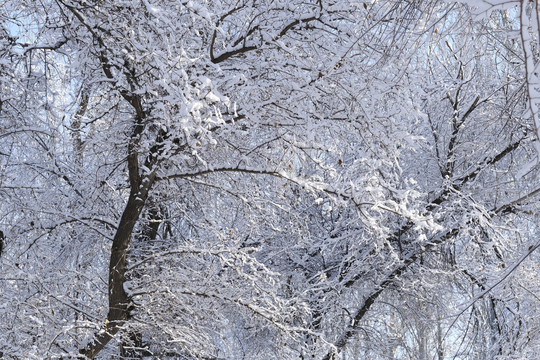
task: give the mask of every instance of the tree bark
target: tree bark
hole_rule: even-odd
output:
[[[130,299],[124,288],[126,268],[127,251],[131,241],[133,229],[138,220],[142,210],[151,185],[147,183],[147,186],[141,187],[140,191],[132,190],[120,221],[117,231],[113,240],[110,258],[108,288],[109,286],[109,311],[102,330],[97,334],[95,338],[85,349],[81,350],[81,353],[92,360],[97,355],[123,326],[129,315],[129,309]]]
[[[158,147],[153,147],[145,160],[145,167],[152,170],[141,176],[139,172],[139,157],[136,149],[139,141],[139,137],[143,130],[142,121],[144,117],[140,100],[136,97],[129,97],[137,115],[128,147],[127,165],[130,187],[130,194],[122,215],[113,240],[110,257],[108,287],[109,305],[108,314],[102,329],[95,337],[93,341],[79,352],[92,360],[99,353],[121,328],[129,317],[130,305],[130,299],[124,288],[126,277],[127,251],[131,242],[133,230],[140,216],[156,177]]]
[[[143,215],[148,223],[142,226],[141,234],[132,241],[132,246],[137,247],[153,241],[157,238],[159,227],[163,220],[163,213],[160,211],[159,206],[152,202],[152,199],[148,199],[146,205],[148,209],[146,216]],[[144,347],[141,332],[132,329],[120,345],[120,355],[132,359],[136,359],[151,355]],[[130,297],[128,308],[128,320],[132,317],[131,310],[136,308],[136,305]],[[140,272],[135,271],[130,273],[128,279],[129,281],[141,276]]]

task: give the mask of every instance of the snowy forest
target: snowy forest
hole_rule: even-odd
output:
[[[449,360],[540,359],[540,211],[540,3],[536,0],[45,0],[0,0],[0,359],[64,359],[345,360],[368,359]]]

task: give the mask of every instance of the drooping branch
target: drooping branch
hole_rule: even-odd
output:
[[[335,348],[339,351],[344,348],[360,326],[360,322],[365,316],[382,292],[395,282],[394,281],[406,271],[410,265],[417,261],[421,255],[452,238],[456,236],[459,232],[461,228],[457,227],[448,231],[437,238],[427,243],[420,249],[414,252],[409,256],[404,258],[400,264],[392,271],[374,289],[364,300],[352,317],[352,321],[335,344]],[[523,256],[510,267],[503,276],[490,286],[482,286],[483,291],[461,312],[463,312],[481,298],[485,296],[501,283],[516,270],[521,263],[540,247],[540,242],[530,246]],[[508,209],[526,200],[529,200],[540,193],[540,189],[536,189],[528,194],[497,208],[492,211],[495,216],[504,215]],[[324,360],[331,360],[335,358],[336,353],[333,349],[324,358]],[[351,286],[360,279],[355,278],[345,284]],[[410,230],[410,226],[405,231]]]
[[[330,360],[335,359],[336,351],[340,351],[347,345],[350,340],[356,333],[360,325],[361,320],[363,319],[377,299],[383,292],[387,288],[394,283],[396,279],[404,273],[408,268],[408,267],[419,259],[421,255],[458,234],[459,230],[458,228],[446,232],[437,238],[426,244],[423,248],[418,250],[407,257],[379,283],[369,295],[365,299],[356,311],[355,311],[351,321],[345,329],[343,333],[335,343],[335,348],[328,352],[323,359],[326,360]]]

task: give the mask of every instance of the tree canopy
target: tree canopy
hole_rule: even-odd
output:
[[[540,356],[539,202],[540,116],[540,14],[538,1],[331,0],[0,0],[0,357],[8,359],[78,358],[135,359],[532,359]]]

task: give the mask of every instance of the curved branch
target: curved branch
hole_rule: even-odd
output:
[[[449,231],[424,246],[423,249],[413,253],[404,259],[401,264],[389,273],[385,278],[363,302],[361,306],[355,312],[351,322],[346,328],[344,332],[334,345],[336,347],[327,353],[323,360],[331,360],[335,359],[336,351],[339,352],[346,346],[353,335],[357,332],[360,322],[361,321],[384,290],[394,283],[394,281],[406,271],[409,266],[419,259],[422,254],[449,239],[457,235],[460,230],[456,228]]]
[[[196,177],[214,173],[225,172],[233,172],[255,174],[263,174],[286,179],[292,181],[297,182],[287,177],[282,173],[275,171],[260,169],[238,168],[240,167],[223,167],[221,168],[208,169],[190,173],[174,174],[156,178],[157,181],[186,178]]]
[[[215,39],[213,38],[211,43],[210,58],[212,62],[216,64],[224,61],[236,55],[245,53],[254,50],[258,49],[258,46],[252,45],[245,45],[245,42],[252,33],[259,28],[255,27],[250,29],[247,34],[239,38],[235,43],[238,44],[244,41],[244,45],[241,47],[233,50],[227,51],[216,57],[215,58],[213,54],[213,50]],[[276,41],[285,35],[290,30],[296,26],[302,23],[308,23],[319,19],[319,16],[313,16],[302,19],[297,19],[291,22],[285,26],[279,33],[279,34],[272,38],[272,41]]]

